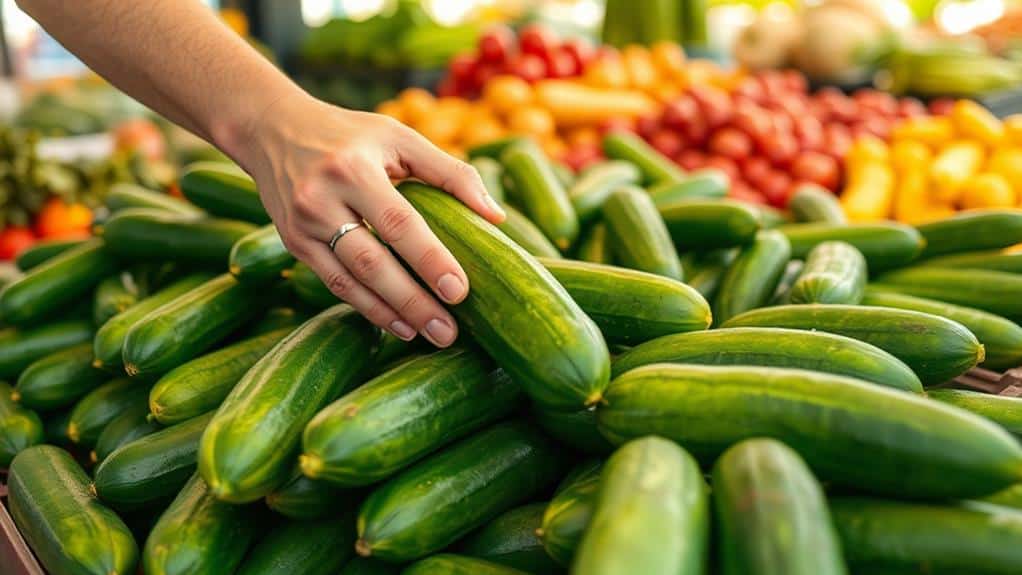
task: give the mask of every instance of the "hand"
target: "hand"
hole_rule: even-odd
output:
[[[418,332],[440,348],[454,343],[458,332],[455,320],[428,291],[415,281],[390,252],[365,226],[354,229],[338,240],[332,253],[327,243],[343,224],[366,221],[444,303],[455,304],[466,298],[470,285],[462,268],[409,203],[396,190],[390,181],[413,176],[447,191],[494,224],[503,220],[504,212],[487,193],[476,170],[442,151],[415,131],[386,116],[339,109],[302,94],[294,94],[273,104],[248,130],[244,141],[234,141],[232,154],[255,179],[264,204],[290,252],[311,267],[334,294],[354,307],[374,324],[404,340],[412,340]]]

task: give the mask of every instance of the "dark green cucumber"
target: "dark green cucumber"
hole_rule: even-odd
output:
[[[709,304],[696,290],[676,280],[657,275],[630,269],[585,262],[539,258],[540,262],[550,271],[587,315],[594,320],[609,343],[633,345],[668,334],[707,329],[712,321]]]
[[[86,296],[103,278],[115,272],[118,264],[102,239],[94,239],[69,250],[35,267],[19,279],[5,286],[0,293],[0,320],[11,325],[28,325],[39,321]]]
[[[452,310],[461,327],[535,400],[550,408],[575,409],[598,402],[609,377],[609,353],[598,329],[545,268],[493,226],[448,194],[422,184],[406,183],[399,187],[408,200],[424,217],[432,230],[464,267],[472,288],[467,298]]]
[[[790,291],[795,282],[802,273],[806,263],[802,260],[789,260],[785,267],[777,286],[767,305],[784,305],[790,303]]]
[[[67,251],[83,244],[89,240],[81,239],[55,239],[53,240],[42,240],[23,250],[19,253],[15,260],[15,264],[20,271],[26,272],[39,265]]]
[[[203,353],[258,313],[268,297],[266,289],[241,283],[229,274],[223,274],[204,283],[156,308],[134,323],[124,335],[122,357],[126,371],[130,376],[162,374]]]
[[[612,445],[599,433],[596,422],[596,414],[594,409],[589,408],[573,411],[566,411],[546,409],[537,406],[533,413],[537,421],[546,433],[560,442],[582,452],[600,454],[609,453],[612,449]]]
[[[566,566],[570,565],[572,559],[586,529],[590,523],[595,505],[596,496],[599,488],[602,465],[598,463],[583,470],[558,490],[544,512],[539,535],[548,554],[560,564]]]
[[[443,548],[507,510],[529,500],[557,479],[561,460],[547,440],[523,422],[499,424],[466,439],[414,465],[374,490],[361,507],[358,523],[359,540],[355,548],[361,556],[375,556],[388,561],[401,562],[426,556]]]
[[[162,426],[148,418],[149,413],[148,406],[142,403],[133,405],[121,413],[104,427],[98,438],[94,449],[90,454],[90,459],[93,464],[102,462],[115,450],[121,446],[162,429]]]
[[[130,575],[134,573],[138,559],[138,548],[129,529],[119,517],[90,494],[88,476],[66,451],[55,446],[40,445],[22,451],[11,465],[8,481],[10,511],[19,530],[46,570],[53,575]]]
[[[678,202],[658,205],[658,209],[674,243],[682,250],[707,250],[748,245],[755,240],[755,236],[761,228],[759,214],[752,208],[745,204],[727,200],[686,200]]]
[[[657,436],[631,440],[614,452],[603,467],[592,516],[572,561],[572,574],[605,575],[633,572],[648,575],[675,575],[681,573],[701,574],[706,572],[709,537],[709,516],[707,491],[702,474],[696,461],[678,445]]]
[[[372,363],[373,364],[368,373],[375,377],[395,367],[399,364],[413,357],[418,353],[433,349],[430,343],[424,338],[417,338],[410,341],[402,340],[388,332],[382,332],[381,337],[377,344]]]
[[[423,355],[404,362],[337,400],[318,413],[305,428],[302,441],[303,451],[299,461],[306,476],[346,487],[365,486],[385,479],[432,451],[502,418],[518,405],[522,389],[482,354],[470,349],[454,348]]]
[[[93,346],[91,342],[85,342],[46,356],[32,363],[20,374],[13,396],[15,400],[27,407],[41,411],[49,411],[70,405],[87,393],[110,379],[109,374],[92,366],[93,358]]]
[[[613,160],[595,165],[585,171],[568,190],[568,195],[580,221],[584,224],[599,218],[604,202],[614,190],[621,186],[638,184],[641,178],[641,174],[637,166],[630,162]]]
[[[714,321],[719,324],[744,312],[766,305],[775,291],[791,255],[790,244],[783,234],[774,230],[766,230],[756,234],[755,240],[741,251],[736,259],[724,274],[714,300],[713,313]]]
[[[648,195],[642,189],[632,186],[623,186],[615,189],[608,197],[603,207],[604,221],[607,227],[608,241],[616,261],[622,266],[671,278],[680,281],[684,275],[678,255],[664,222]]]
[[[513,207],[505,205],[504,210],[506,214],[506,219],[496,226],[505,234],[532,255],[558,258],[562,256],[558,250],[535,224],[524,215]]]
[[[253,506],[232,505],[218,500],[198,474],[194,474],[157,522],[146,541],[143,553],[143,567],[146,575],[211,575],[234,573],[255,537],[260,522]]]
[[[842,241],[822,242],[811,250],[805,262],[804,269],[792,286],[788,298],[791,303],[858,304],[862,299],[868,275],[865,258],[854,246]]]
[[[860,340],[880,348],[901,360],[913,370],[924,385],[933,385],[945,382],[965,372],[984,360],[984,348],[972,333],[960,323],[931,314],[883,307],[809,304],[778,306],[750,311],[735,317],[725,323],[722,327],[775,327],[828,332]]]
[[[97,330],[93,344],[94,366],[119,371],[123,365],[122,354],[124,340],[130,328],[151,312],[157,309],[209,281],[213,276],[203,273],[186,276],[172,283],[150,296],[145,298],[127,310],[112,318]]]
[[[755,437],[770,437],[783,442],[802,455],[822,480],[872,493],[918,498],[963,498],[986,495],[1022,480],[1022,446],[998,425],[966,411],[916,395],[897,391],[843,376],[790,369],[743,366],[650,365],[630,371],[614,380],[597,415],[601,432],[615,443],[654,433],[672,439],[697,456],[708,461],[736,442]],[[721,425],[720,421],[741,423]]]
[[[604,154],[611,159],[627,161],[637,166],[642,174],[643,182],[646,186],[668,182],[681,182],[685,180],[686,174],[678,165],[649,145],[637,135],[627,132],[612,132],[604,136],[602,146]]]
[[[919,265],[952,269],[974,269],[1006,272],[1018,274],[1022,274],[1022,251],[1005,252],[1001,250],[966,252],[931,258],[921,262]]]
[[[578,260],[601,264],[612,264],[614,260],[607,237],[607,231],[606,224],[600,222],[593,225],[583,233],[576,250],[575,257]]]
[[[528,573],[514,568],[477,558],[446,553],[431,556],[416,562],[410,565],[401,571],[402,575],[529,575]]]
[[[838,537],[833,525],[822,488],[802,458],[788,446],[771,439],[749,439],[741,442],[728,449],[717,461],[713,469],[713,496],[715,504],[719,563],[722,575],[843,575],[847,573]]]
[[[223,265],[227,263],[233,244],[257,229],[253,224],[236,220],[220,219],[174,214],[156,210],[138,208],[119,212],[103,223],[101,234],[110,247],[110,251],[126,259],[145,261],[155,260],[214,265]]]
[[[202,209],[181,199],[174,197],[162,192],[150,190],[138,185],[127,183],[119,183],[111,186],[105,197],[105,206],[113,213],[132,208],[141,208],[158,209],[170,213],[183,215],[200,216],[204,214]]]
[[[241,575],[334,575],[354,555],[353,546],[355,539],[355,513],[346,513],[335,517],[311,521],[287,521],[273,527],[268,534],[255,544],[235,573]]]
[[[401,570],[400,566],[373,559],[358,557],[352,559],[343,567],[338,575],[398,575]]]
[[[971,331],[984,346],[985,353],[984,366],[994,370],[1004,370],[1022,365],[1022,328],[1016,323],[997,315],[980,310],[880,289],[871,286],[866,290],[864,298],[861,303],[865,305],[895,308],[918,311],[943,317],[962,324]]]
[[[723,199],[728,193],[730,186],[730,179],[724,172],[711,168],[690,172],[681,182],[667,181],[650,186],[647,190],[657,207],[682,201],[701,199]]]
[[[696,259],[696,264],[693,270],[686,269],[687,276],[685,283],[697,290],[708,301],[713,301],[726,272],[737,256],[740,250],[736,249],[729,249],[713,250]]]
[[[0,329],[0,378],[14,378],[34,362],[52,354],[92,339],[94,329],[91,322],[80,320],[67,320],[34,327]]]
[[[118,508],[132,509],[142,507],[171,497],[181,489],[195,471],[199,441],[213,414],[206,414],[155,432],[119,447],[107,456],[95,470],[95,491],[101,499]]]
[[[977,500],[980,501],[1022,510],[1022,483],[1018,483],[1005,489]]]
[[[996,271],[965,269],[952,269],[918,266],[887,273],[876,279],[878,285],[904,294],[933,299],[962,306],[978,309],[999,315],[1016,322],[1022,322],[1022,275]]]
[[[218,498],[236,503],[253,501],[270,493],[287,479],[291,469],[293,453],[301,443],[302,431],[316,413],[330,402],[361,381],[379,333],[349,305],[339,304],[310,319],[279,342],[244,375],[223,402],[203,435],[199,453],[199,471]]]
[[[363,491],[339,488],[325,481],[310,479],[304,476],[299,468],[295,468],[289,479],[265,497],[267,506],[276,513],[295,520],[308,520],[321,519],[337,515],[340,512],[355,509],[362,499]]]
[[[67,436],[67,426],[70,415],[70,409],[67,409],[48,414],[43,421],[45,442],[62,447],[71,447],[73,444]]]
[[[464,554],[523,571],[535,575],[559,575],[563,570],[547,553],[537,535],[547,503],[541,502],[519,507],[506,512],[465,539],[460,546],[460,551]]]
[[[299,262],[292,269],[283,271],[282,275],[290,281],[299,300],[314,309],[321,310],[341,302],[323,283],[313,270],[303,263]]]
[[[517,200],[521,205],[525,213],[559,250],[567,250],[575,241],[579,232],[579,221],[565,189],[554,172],[550,162],[534,143],[528,142],[511,146],[502,153],[501,160],[507,174],[514,184]]]
[[[1006,396],[1001,396],[964,390],[948,389],[935,389],[927,393],[930,398],[961,408],[984,417],[996,423],[1017,437],[1022,437],[1022,398]]]
[[[234,244],[230,251],[228,262],[230,273],[242,281],[269,281],[279,278],[284,270],[293,266],[295,260],[283,243],[274,225],[269,224],[244,236]]]
[[[244,171],[232,164],[212,162],[200,162],[189,165],[180,178],[180,185],[183,195],[194,204],[215,216],[241,220],[260,225],[267,224],[271,221],[261,202],[255,183]]]
[[[468,162],[474,167],[479,174],[482,181],[487,192],[495,201],[503,203],[507,199],[503,184],[504,173],[503,166],[494,158],[481,156],[473,159]]]
[[[840,225],[819,222],[815,223],[786,224],[778,227],[788,238],[792,247],[792,257],[796,259],[805,259],[810,251],[819,244],[828,241],[844,241],[856,247],[866,259],[869,271],[874,274],[883,271],[904,266],[917,258],[925,245],[925,241],[915,228],[894,222]]]
[[[1003,248],[1022,242],[1022,210],[972,210],[956,214],[948,218],[918,225],[917,229],[926,241],[926,245],[921,257],[926,258],[949,254],[979,250]]]
[[[835,225],[842,225],[847,224],[847,218],[835,194],[824,188],[813,184],[806,184],[799,187],[789,200],[788,207],[798,222],[822,222]]]
[[[527,144],[531,141],[528,138],[520,136],[509,136],[469,148],[466,152],[471,161],[482,157],[500,160],[505,150],[516,144]]]
[[[142,295],[130,272],[122,271],[101,281],[96,288],[93,304],[93,322],[100,327],[110,319],[138,302]]]
[[[612,374],[614,378],[633,369],[647,365],[662,363],[713,365],[750,365],[802,369],[852,377],[893,388],[922,394],[923,389],[919,379],[907,365],[886,351],[862,341],[821,331],[790,329],[749,327],[745,328],[728,328],[666,336],[635,347],[615,358],[612,364]]]
[[[150,386],[145,383],[127,378],[120,378],[101,385],[88,393],[73,406],[68,423],[68,436],[74,443],[90,448],[95,446],[100,434],[107,424],[123,412],[135,406],[146,404]]]
[[[902,502],[856,497],[839,497],[830,499],[830,508],[848,563],[857,574],[859,567],[902,568],[904,573],[921,573],[941,575],[1013,575],[1022,572],[1022,549],[1016,543],[1022,535],[1022,515],[1019,511],[994,505],[971,502],[945,504]]]
[[[289,307],[273,307],[266,312],[263,317],[249,327],[245,332],[247,336],[252,337],[263,335],[285,328],[289,328],[294,329],[312,316],[306,310]]]
[[[35,412],[25,408],[11,399],[12,389],[8,384],[0,381],[0,468],[7,468],[18,453],[30,447],[45,442],[43,423]]]

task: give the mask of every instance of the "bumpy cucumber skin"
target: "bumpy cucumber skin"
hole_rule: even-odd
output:
[[[117,213],[102,225],[102,236],[106,239],[110,251],[123,258],[143,261],[162,260],[214,265],[227,263],[233,244],[257,229],[252,224],[236,220],[208,218],[175,214],[157,210],[137,208]]]
[[[503,167],[496,159],[482,156],[473,159],[469,162],[478,172],[488,194],[497,202],[505,202],[507,199],[503,184],[504,172]]]
[[[101,463],[111,453],[121,446],[162,429],[162,425],[148,419],[149,412],[147,404],[139,403],[132,406],[121,413],[107,424],[99,435],[94,449],[90,454],[91,463]]]
[[[862,299],[868,275],[865,259],[857,249],[846,242],[835,241],[821,243],[810,251],[802,273],[792,286],[789,297],[791,303],[858,304]]]
[[[544,547],[548,554],[561,565],[569,566],[585,531],[590,523],[595,505],[597,492],[599,488],[602,464],[597,464],[582,471],[556,493],[544,512],[541,524],[540,532]]]
[[[559,575],[563,570],[546,552],[536,533],[541,526],[543,514],[547,506],[547,502],[539,502],[519,507],[506,512],[468,537],[460,546],[460,551],[468,555],[524,571],[536,575]]]
[[[355,539],[355,518],[353,512],[325,519],[310,521],[287,521],[275,526],[269,533],[255,544],[235,573],[240,575],[334,575],[354,554],[353,546]]]
[[[105,198],[105,206],[113,213],[132,208],[146,208],[157,209],[172,213],[199,217],[205,213],[202,209],[185,201],[162,192],[153,191],[134,184],[124,183],[120,183],[112,185]]]
[[[505,205],[503,208],[507,218],[497,226],[502,232],[532,255],[555,258],[561,258],[560,251],[550,241],[536,225],[523,214],[512,207]]]
[[[785,445],[772,439],[750,439],[737,444],[726,451],[717,461],[713,470],[713,497],[715,502],[719,564],[723,575],[745,575],[752,573],[767,575],[846,575],[846,569],[837,535],[833,526],[822,488],[800,456]]]
[[[88,477],[67,452],[54,446],[40,445],[22,451],[11,465],[8,481],[10,510],[16,525],[46,570],[54,575],[127,575],[133,573],[138,560],[138,548],[128,528],[119,517],[90,494]]]
[[[1016,322],[1022,322],[1022,275],[996,271],[961,269],[952,269],[918,266],[895,271],[880,276],[876,281],[878,286],[909,295],[933,299],[962,306],[975,308],[1002,316]]]
[[[602,470],[593,513],[572,562],[571,571],[573,575],[606,575],[624,573],[641,573],[648,575],[704,574],[707,570],[709,516],[707,492],[702,474],[696,461],[676,444],[660,437],[646,437],[628,442],[617,450],[607,461]]]
[[[72,408],[68,424],[68,435],[73,442],[88,448],[94,447],[104,427],[123,411],[146,402],[150,386],[145,383],[125,378],[119,378],[102,385],[88,393]]]
[[[337,515],[339,512],[354,509],[364,496],[362,490],[345,489],[339,488],[325,481],[311,479],[302,474],[300,468],[296,468],[289,479],[265,497],[267,506],[276,513],[295,520],[308,520],[321,519]]]
[[[1022,251],[1007,253],[1001,250],[966,252],[935,257],[919,262],[920,266],[938,267],[952,269],[976,269],[994,271],[1000,271],[1018,274],[1022,274]]]
[[[604,205],[603,212],[608,234],[608,240],[615,258],[622,266],[671,278],[680,281],[684,278],[684,273],[676,250],[663,220],[648,195],[642,190],[633,186],[624,186],[616,189],[610,194]]]
[[[231,248],[228,260],[228,267],[231,274],[243,282],[252,282],[269,281],[279,278],[282,272],[293,265],[295,260],[283,243],[274,225],[270,224],[251,232],[238,240]]]
[[[15,389],[17,401],[29,408],[41,411],[50,411],[71,405],[85,394],[110,379],[109,374],[92,366],[93,358],[93,346],[91,342],[82,343],[50,354],[32,363],[20,375]]]
[[[637,166],[642,174],[644,185],[659,184],[666,182],[683,182],[686,178],[685,172],[671,160],[656,150],[635,134],[620,132],[606,134],[602,143],[602,149],[608,158],[630,162]]]
[[[597,412],[600,429],[612,442],[620,443],[632,438],[655,433],[671,438],[698,457],[711,459],[736,442],[755,437],[769,437],[782,441],[800,453],[821,479],[873,493],[916,498],[946,498],[983,496],[1022,480],[1022,447],[1011,435],[996,425],[974,414],[924,398],[841,376],[781,368],[651,365],[631,371],[617,378],[607,392],[607,405]],[[720,421],[741,422],[722,427]]]
[[[568,190],[568,195],[579,219],[583,224],[588,223],[599,218],[603,204],[612,192],[620,186],[638,184],[642,175],[637,166],[630,162],[612,160],[592,166],[583,173]]]
[[[607,229],[605,223],[600,222],[592,225],[588,230],[583,232],[581,239],[577,247],[575,258],[582,261],[600,264],[612,264],[614,259],[607,238]]]
[[[411,564],[402,571],[402,575],[528,575],[528,573],[520,570],[477,558],[445,553],[434,555]]]
[[[94,328],[90,322],[78,320],[67,320],[30,328],[12,328],[0,329],[0,378],[14,378],[34,362],[59,351],[90,340],[93,336]]]
[[[0,468],[7,468],[18,453],[30,447],[45,442],[43,423],[35,412],[25,408],[11,399],[12,388],[7,384],[0,381]]]
[[[1022,211],[1016,210],[972,210],[954,215],[948,218],[915,226],[926,241],[926,246],[921,256],[923,258],[971,251],[1009,247],[1022,241]]]
[[[15,264],[18,269],[23,272],[27,272],[33,268],[67,251],[83,244],[89,240],[79,239],[64,240],[58,239],[56,240],[44,240],[36,243],[20,252],[15,259]]]
[[[600,434],[597,427],[595,410],[591,408],[572,411],[551,410],[536,407],[533,412],[537,421],[547,434],[562,443],[585,453],[605,454],[613,450],[613,446]]]
[[[341,301],[327,288],[313,270],[303,263],[298,262],[292,269],[283,271],[284,277],[288,279],[292,285],[299,300],[316,310],[325,309]]]
[[[575,241],[579,233],[579,222],[566,191],[554,172],[549,162],[540,150],[532,143],[513,145],[502,153],[501,160],[507,174],[514,183],[516,195],[526,214],[559,250],[567,250]]]
[[[682,181],[678,182],[669,181],[651,186],[646,190],[658,207],[680,201],[703,199],[723,199],[727,194],[730,187],[729,177],[722,171],[712,168],[706,168],[689,173]]]
[[[189,201],[215,216],[238,219],[258,225],[268,224],[271,220],[262,204],[254,181],[237,166],[221,162],[198,162],[188,166],[181,175],[180,184],[182,193]]]
[[[745,246],[754,241],[757,233],[761,228],[760,217],[756,210],[739,202],[723,200],[684,200],[680,202],[659,204],[659,212],[674,243],[682,250],[706,250]]]
[[[847,224],[847,218],[835,194],[824,188],[814,185],[804,185],[799,187],[789,200],[788,208],[799,222],[821,222],[836,225],[842,225]]]
[[[100,326],[113,317],[137,302],[140,296],[138,286],[135,285],[130,273],[125,270],[101,281],[97,287],[94,296],[92,317],[95,325]]]
[[[813,223],[787,224],[777,227],[788,237],[792,247],[792,258],[804,259],[815,246],[823,242],[837,240],[846,242],[857,248],[866,259],[870,273],[874,274],[891,269],[901,267],[915,260],[921,253],[926,242],[915,228],[902,224],[893,222],[866,224],[837,225],[817,222]]]
[[[773,294],[791,256],[790,245],[784,235],[776,231],[769,230],[758,233],[753,243],[742,250],[734,262],[724,274],[714,300],[713,317],[718,324],[746,311],[765,305]]]
[[[964,390],[946,389],[935,389],[927,393],[930,398],[961,408],[986,418],[996,423],[1017,437],[1022,437],[1022,398],[995,395]]]

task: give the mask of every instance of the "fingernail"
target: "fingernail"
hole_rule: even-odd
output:
[[[405,341],[410,341],[415,337],[416,331],[408,324],[400,320],[395,320],[390,325],[390,331],[399,338]]]
[[[492,196],[488,194],[484,196],[484,201],[489,209],[498,214],[502,215],[502,216],[506,215],[504,210],[499,204]]]
[[[461,300],[465,294],[465,285],[458,276],[448,273],[441,276],[437,282],[437,288],[441,296],[449,303],[455,303]]]
[[[455,331],[452,325],[445,320],[439,319],[431,319],[426,325],[424,334],[430,341],[439,346],[446,346],[452,344],[455,338]]]

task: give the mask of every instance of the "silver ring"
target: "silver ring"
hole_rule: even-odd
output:
[[[330,250],[333,251],[337,242],[346,234],[362,226],[362,224],[358,222],[354,222],[341,225],[331,238],[328,243]]]

